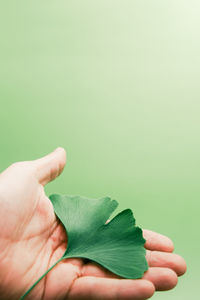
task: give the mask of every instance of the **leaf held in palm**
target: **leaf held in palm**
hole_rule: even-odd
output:
[[[101,265],[119,276],[132,279],[141,278],[148,267],[145,257],[144,240],[141,229],[135,226],[135,220],[132,211],[129,209],[124,210],[113,218],[110,222],[106,223],[110,216],[118,205],[117,201],[112,200],[108,197],[96,200],[78,196],[71,196],[54,194],[49,197],[53,205],[56,214],[64,226],[68,236],[68,243],[67,248],[62,258],[80,257],[89,259]]]

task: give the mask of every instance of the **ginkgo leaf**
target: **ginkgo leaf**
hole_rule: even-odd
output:
[[[78,196],[71,196],[54,194],[49,197],[53,205],[55,213],[63,225],[66,231],[68,239],[67,248],[63,256],[40,277],[19,300],[23,300],[30,292],[58,263],[64,259],[75,257],[89,259],[101,265],[116,274],[122,277],[132,279],[141,278],[146,270],[149,268],[145,257],[146,252],[144,247],[145,239],[143,238],[142,231],[139,227],[135,226],[135,220],[131,210],[127,209],[116,215],[111,221],[107,222],[109,218],[118,205],[117,201],[112,200],[108,197],[100,199],[90,199]]]
[[[132,279],[141,278],[146,270],[149,268],[145,256],[145,251],[144,246],[145,240],[143,237],[141,228],[135,226],[135,220],[132,211],[129,209],[124,210],[113,218],[110,222],[106,223],[110,216],[118,205],[117,201],[109,199],[108,197],[100,199],[89,199],[84,197],[61,195],[54,194],[49,197],[53,205],[55,213],[62,223],[67,233],[68,239],[67,248],[62,259],[76,257],[89,259],[101,265],[119,276]]]

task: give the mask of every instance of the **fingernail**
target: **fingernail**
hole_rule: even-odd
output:
[[[56,152],[57,152],[61,150],[62,148],[63,147],[58,147],[53,151]]]

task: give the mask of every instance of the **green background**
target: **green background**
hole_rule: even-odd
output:
[[[123,0],[100,0],[13,1],[7,0],[0,3],[0,171],[15,161],[35,159],[48,153],[58,146],[63,146],[68,152],[68,161],[64,174],[45,188],[48,194],[53,192],[84,195],[91,197],[111,196],[120,202],[120,209],[131,207],[139,225],[170,236],[175,244],[175,251],[186,259],[188,266],[188,273],[180,280],[176,289],[165,293],[157,293],[153,299],[169,300],[199,299],[199,261],[200,245],[199,240],[200,182],[200,83],[200,4],[199,0],[151,0]]]

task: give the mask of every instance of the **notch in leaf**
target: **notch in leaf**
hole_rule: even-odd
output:
[[[143,237],[141,228],[135,226],[135,220],[132,212],[129,208],[116,215],[109,223],[105,223],[118,205],[117,201],[111,199],[107,197],[100,199],[90,199],[78,196],[71,196],[54,194],[49,197],[53,205],[56,214],[64,226],[68,236],[68,243],[67,248],[62,258],[63,259],[75,257],[84,258],[91,260],[101,265],[112,272],[122,277],[132,279],[141,278],[146,270],[149,268],[145,257],[146,252],[144,248],[145,239]]]

